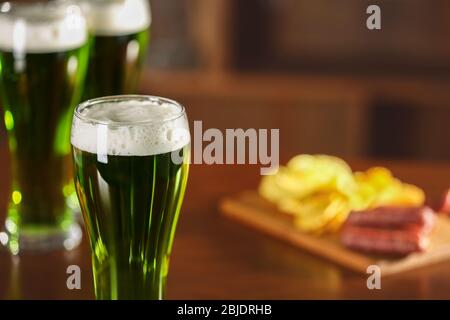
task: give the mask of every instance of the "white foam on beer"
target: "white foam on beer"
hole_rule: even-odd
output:
[[[151,23],[151,15],[148,0],[91,0],[85,2],[84,8],[86,13],[90,30],[97,35],[112,36],[129,34],[141,31],[148,28]]]
[[[99,155],[103,154],[125,156],[144,156],[172,152],[180,149],[190,142],[190,136],[186,117],[180,117],[181,107],[172,103],[157,104],[145,101],[132,100],[118,103],[100,103],[81,110],[82,119],[75,117],[72,126],[71,141],[72,145],[81,150]]]
[[[17,53],[35,53],[58,52],[73,49],[80,47],[87,42],[87,25],[85,19],[80,13],[79,8],[74,6],[68,8],[67,12],[56,19],[50,16],[47,20],[46,15],[52,12],[45,12],[45,7],[36,5],[29,8],[21,8],[17,15],[6,13],[0,13],[0,49]]]

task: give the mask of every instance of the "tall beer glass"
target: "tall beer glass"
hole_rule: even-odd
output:
[[[8,135],[9,147],[12,161],[13,179],[5,232],[0,234],[0,239],[15,255],[21,250],[45,250],[57,248],[71,249],[77,245],[81,238],[81,228],[73,221],[73,215],[67,204],[73,185],[69,174],[70,134],[70,125],[74,107],[79,101],[86,71],[89,51],[87,25],[79,7],[68,1],[64,3],[46,2],[21,4],[7,2],[0,4],[0,93],[2,100],[4,121]]]
[[[77,106],[73,120],[71,138],[75,175],[75,184],[85,224],[85,228],[90,240],[96,299],[160,299],[164,298],[166,277],[168,273],[170,254],[179,212],[182,204],[188,173],[190,137],[185,109],[174,101],[162,98],[146,96],[124,96],[100,97]]]
[[[83,3],[89,24],[89,28],[92,35],[92,44],[86,84],[84,94],[84,100],[95,98],[103,96],[136,93],[140,73],[146,54],[150,33],[151,15],[148,0],[90,0]]]

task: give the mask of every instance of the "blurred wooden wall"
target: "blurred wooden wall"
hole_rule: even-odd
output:
[[[354,72],[390,74],[395,73],[448,73],[450,69],[450,44],[448,40],[450,29],[450,2],[446,0],[408,0],[378,1],[382,15],[382,29],[378,31],[366,30],[366,9],[368,5],[378,3],[367,0],[317,0],[313,1],[303,0],[248,0],[239,2],[240,12],[238,23],[244,32],[238,34],[237,54],[241,68],[283,69],[289,71]]]
[[[401,0],[377,2],[382,7],[382,31],[368,31],[365,26],[367,6],[376,2],[366,0],[245,0],[185,0],[176,2],[184,6],[184,32],[195,62],[181,67],[162,69],[150,61],[151,68],[160,70],[147,73],[142,90],[169,95],[197,105],[209,105],[210,110],[233,107],[266,110],[270,106],[282,114],[284,108],[293,108],[296,118],[282,120],[288,134],[296,134],[295,145],[285,147],[300,152],[320,152],[359,156],[429,159],[450,159],[448,123],[450,119],[450,18],[450,0]],[[261,114],[261,121],[254,119],[255,126],[268,125]],[[158,20],[158,11],[154,9],[154,21]]]

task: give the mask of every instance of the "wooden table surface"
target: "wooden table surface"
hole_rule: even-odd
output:
[[[218,201],[224,196],[258,186],[259,177],[259,166],[218,166],[192,165],[187,192],[175,239],[167,288],[169,299],[348,299],[411,298],[415,299],[450,298],[450,262],[440,264],[383,279],[381,290],[369,291],[366,286],[366,279],[312,255],[260,234],[223,217],[218,213]],[[47,254],[12,257],[5,251],[0,252],[0,298],[17,299],[93,299],[89,248],[85,237],[82,246],[70,252],[55,252]],[[421,163],[405,161],[377,161],[376,164],[387,165],[402,179],[419,185],[425,189],[430,199],[435,199],[450,183],[450,163]],[[0,196],[1,204],[0,217],[3,222],[9,187],[9,163],[5,141],[0,137]],[[80,265],[82,272],[82,289],[69,291],[66,287],[66,267],[73,264]],[[350,161],[355,169],[363,169],[375,164],[375,161]],[[284,154],[281,161],[286,161],[291,154]]]

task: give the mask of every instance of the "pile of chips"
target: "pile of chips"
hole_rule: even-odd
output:
[[[297,227],[304,231],[316,234],[331,233],[339,230],[352,210],[363,210],[380,206],[390,205],[409,206],[419,206],[423,205],[425,198],[424,192],[416,186],[406,184],[395,178],[388,169],[380,167],[371,168],[364,172],[353,172],[346,162],[338,158],[325,155],[298,155],[290,160],[286,166],[280,167],[278,172],[273,175],[264,176],[259,187],[259,192],[262,197],[277,205],[279,210],[292,216]]]

